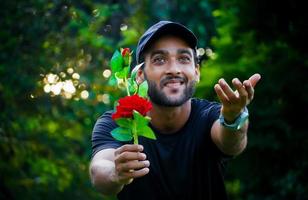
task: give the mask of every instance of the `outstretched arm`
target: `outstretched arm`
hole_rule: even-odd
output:
[[[244,109],[252,100],[254,96],[254,88],[257,83],[261,77],[259,74],[255,74],[243,82],[236,78],[231,81],[236,90],[234,92],[224,79],[220,79],[218,83],[214,87],[216,93],[218,97],[222,104],[221,113],[225,120],[228,124],[232,124],[240,115],[244,110]],[[239,130],[233,130],[224,126],[217,119],[214,123],[211,130],[211,136],[213,141],[222,152],[228,155],[238,155],[245,149],[247,142],[248,119]]]

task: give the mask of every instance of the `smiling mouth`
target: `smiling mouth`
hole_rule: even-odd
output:
[[[182,80],[170,80],[166,81],[163,85],[164,86],[171,86],[171,87],[183,85],[184,83],[184,81]]]
[[[186,78],[184,77],[177,76],[173,77],[167,77],[162,80],[160,86],[161,84],[161,88],[166,87],[178,87],[182,85],[187,82]]]

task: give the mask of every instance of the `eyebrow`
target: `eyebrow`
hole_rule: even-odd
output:
[[[151,58],[156,55],[158,54],[162,54],[167,55],[169,54],[168,50],[159,49],[157,50],[153,50],[150,54],[150,58]],[[192,54],[190,50],[188,49],[178,49],[177,52],[177,54],[189,54],[187,55],[192,56]]]
[[[181,54],[185,54],[185,53],[190,55],[191,57],[192,55],[192,54],[190,50],[188,49],[181,49],[177,50],[177,53]]]
[[[159,54],[168,54],[168,51],[166,50],[153,50],[152,52],[151,50],[150,57],[151,58],[156,55]]]

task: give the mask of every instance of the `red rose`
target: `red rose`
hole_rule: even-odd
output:
[[[130,49],[128,48],[124,48],[121,53],[123,58],[124,57],[131,55],[130,54]]]
[[[116,112],[112,115],[112,119],[114,120],[120,118],[132,118],[133,114],[133,110],[138,111],[141,115],[145,116],[147,112],[151,110],[152,106],[151,102],[137,95],[133,95],[131,96],[127,96],[123,98],[119,99],[118,104],[116,108]]]

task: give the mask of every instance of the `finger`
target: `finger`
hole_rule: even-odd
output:
[[[131,184],[129,183],[133,183],[131,182],[135,179],[131,178],[130,179],[129,178],[125,184],[126,185]]]
[[[249,79],[250,83],[251,83],[252,87],[255,87],[258,82],[261,78],[261,75],[256,73],[257,74],[252,75]]]
[[[149,165],[150,165],[149,161],[142,161],[138,162],[137,160],[138,164],[131,164],[131,166],[129,166],[130,164],[123,167],[119,166],[116,166],[117,182],[118,182],[122,184],[129,184],[134,180],[132,179],[137,178],[146,175],[148,172],[149,174]],[[128,168],[133,167],[130,169]]]
[[[225,93],[228,98],[230,103],[234,103],[237,99],[237,98],[234,92],[224,79],[220,79],[218,82],[218,83],[222,89],[224,93]]]
[[[122,185],[123,184],[127,185],[131,183],[133,180],[133,178],[128,177],[124,175],[125,176],[119,176],[116,182]]]
[[[116,169],[119,174],[121,175],[123,173],[130,172],[144,168],[148,167],[150,166],[150,162],[147,160],[143,161],[139,161],[135,160],[134,161],[130,161],[125,163],[121,163],[117,165],[116,164]]]
[[[252,86],[250,81],[246,80],[243,82],[245,89],[246,87],[246,90],[248,94],[248,99],[251,101],[253,99],[254,95],[254,88]]]
[[[146,155],[144,153],[138,152],[125,152],[121,153],[122,154],[116,156],[115,159],[115,163],[121,163],[134,160],[141,160],[141,161],[146,159]]]
[[[138,178],[143,176],[149,173],[149,168],[145,167],[147,168],[143,168],[139,170],[135,170],[130,172],[126,172],[121,175],[127,179],[128,178]]]
[[[140,151],[139,152],[143,151],[143,146],[141,145],[128,144],[124,145],[116,149],[115,154],[116,155],[122,154],[120,153],[127,151],[132,152],[136,152]]]
[[[223,91],[219,84],[215,84],[214,88],[217,95],[221,103],[225,105],[228,104],[229,104],[229,100],[228,98]]]
[[[234,86],[238,92],[238,95],[241,105],[245,106],[247,101],[248,95],[248,94],[245,88],[238,78],[234,78],[232,81],[232,82]]]

